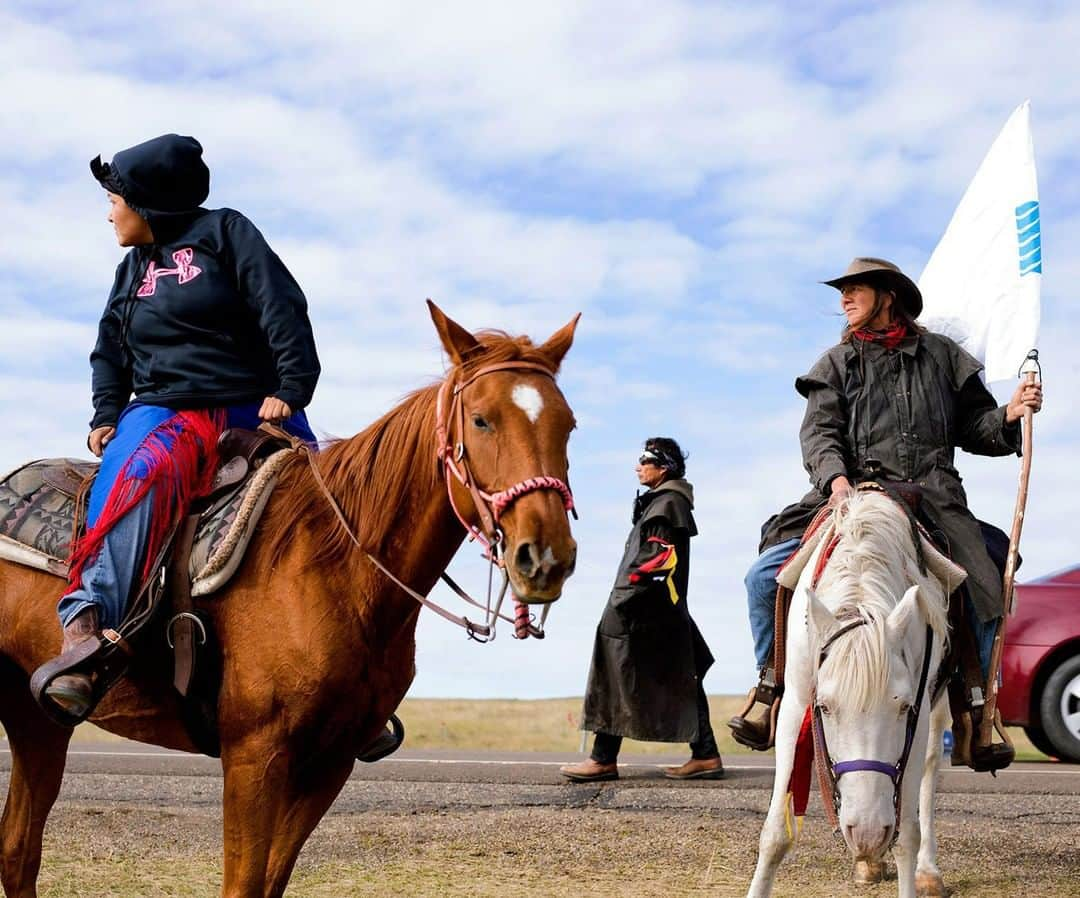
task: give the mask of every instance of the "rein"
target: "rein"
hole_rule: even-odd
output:
[[[480,542],[489,565],[486,602],[482,603],[471,596],[444,571],[439,576],[461,600],[485,611],[484,623],[476,623],[441,606],[404,583],[381,561],[362,545],[322,476],[311,447],[305,442],[272,425],[262,424],[260,428],[288,441],[295,448],[304,453],[315,481],[349,539],[379,571],[418,603],[464,629],[468,637],[480,643],[495,639],[495,623],[500,619],[514,625],[516,638],[545,638],[544,627],[551,603],[545,605],[538,625],[533,622],[524,603],[518,602],[514,617],[500,612],[510,582],[502,550],[504,536],[498,525],[502,516],[517,499],[532,492],[549,489],[560,493],[566,511],[577,517],[571,490],[563,480],[547,475],[528,478],[494,494],[478,487],[469,467],[464,442],[465,419],[462,392],[480,377],[500,371],[527,370],[539,372],[554,380],[554,374],[546,367],[537,363],[520,361],[499,363],[482,367],[465,380],[455,384],[448,378],[440,388],[436,408],[436,462],[444,469],[448,498],[455,515],[465,528],[469,539]],[[480,527],[470,524],[457,507],[450,479],[451,474],[470,492],[480,521]],[[493,605],[495,568],[501,571],[503,578]],[[458,443],[452,445],[449,436],[456,414]]]
[[[839,814],[840,806],[839,779],[847,772],[876,772],[887,776],[892,780],[894,789],[895,822],[892,844],[898,837],[900,828],[903,780],[917,728],[928,681],[933,642],[933,629],[927,624],[924,654],[915,700],[908,711],[904,746],[897,764],[874,759],[857,759],[835,762],[829,753],[823,725],[821,708],[816,696],[816,674],[811,699],[814,752],[820,789],[827,817],[835,830],[839,830]],[[864,618],[860,617],[843,625],[828,638],[820,650],[817,666],[819,670],[827,656],[828,650],[841,636],[867,623]]]

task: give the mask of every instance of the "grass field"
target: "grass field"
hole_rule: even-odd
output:
[[[523,700],[407,699],[397,711],[406,728],[406,747],[412,749],[464,749],[574,753],[580,749],[582,734],[578,728],[581,710],[581,698]],[[723,755],[743,753],[747,751],[731,739],[725,722],[741,708],[744,698],[732,696],[712,696],[709,701],[713,726]],[[679,754],[687,748],[669,743],[649,743],[626,740],[622,754]],[[1010,729],[1019,760],[1038,760],[1046,757],[1032,746],[1020,728]],[[116,738],[90,725],[83,725],[76,730],[76,740],[85,741]]]

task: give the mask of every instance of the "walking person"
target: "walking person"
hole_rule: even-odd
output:
[[[668,778],[721,778],[725,772],[711,726],[703,678],[714,659],[689,612],[687,602],[691,538],[698,533],[693,515],[693,487],[685,478],[685,454],[673,439],[657,437],[647,440],[635,470],[640,483],[648,489],[635,498],[630,533],[610,597],[598,625],[584,703],[582,729],[595,732],[592,754],[586,762],[560,767],[561,775],[578,782],[618,779],[617,759],[624,737],[647,741],[690,743],[691,758],[681,766],[664,769]]]

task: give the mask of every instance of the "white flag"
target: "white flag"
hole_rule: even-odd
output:
[[[919,320],[927,329],[950,336],[984,364],[987,383],[1014,378],[1030,349],[1036,348],[1039,324],[1042,265],[1039,207],[1029,101],[1016,109],[992,145],[956,209],[946,231],[931,256],[918,282],[924,298],[924,310]]]

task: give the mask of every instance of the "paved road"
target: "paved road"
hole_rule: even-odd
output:
[[[342,814],[372,807],[389,808],[438,807],[443,808],[532,806],[571,807],[586,804],[632,808],[727,807],[764,811],[772,781],[772,756],[730,756],[727,776],[723,781],[674,782],[663,777],[660,764],[681,762],[681,757],[625,757],[618,783],[570,785],[557,773],[559,765],[575,758],[566,754],[517,754],[475,751],[404,750],[376,764],[359,764],[333,810]],[[62,801],[200,806],[220,802],[220,764],[213,759],[126,742],[76,743],[70,752]],[[1022,808],[1025,814],[1045,815],[1057,823],[1080,823],[1080,766],[1045,763],[1015,764],[996,778],[964,770],[944,769],[941,784],[941,809],[1006,817]],[[0,783],[5,783],[11,755],[0,749]]]

